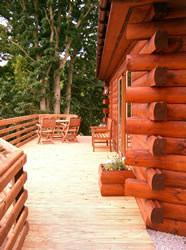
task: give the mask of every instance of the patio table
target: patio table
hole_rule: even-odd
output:
[[[69,126],[69,122],[71,121],[67,120],[56,120],[56,129],[57,127],[56,131],[60,132],[60,135],[62,139],[62,141],[63,143],[66,138],[68,133]]]

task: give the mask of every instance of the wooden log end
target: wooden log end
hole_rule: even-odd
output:
[[[156,102],[149,105],[149,117],[151,120],[158,121],[166,121],[167,119],[167,104],[163,102]]]
[[[160,31],[160,30],[156,32],[155,39],[155,46],[157,49],[157,51],[161,51],[167,49],[168,49],[168,33],[165,31]]]
[[[151,213],[151,215],[150,220],[152,224],[162,224],[164,220],[163,208],[161,207],[154,207]]]
[[[168,7],[167,2],[156,2],[158,3],[153,3],[153,5],[154,15],[153,20],[161,20],[163,17],[167,15],[168,11]]]
[[[152,190],[163,190],[165,187],[165,179],[163,173],[157,173],[153,176],[152,183]]]
[[[158,169],[147,169],[147,181],[151,190],[163,190],[165,187],[165,178],[163,173]]]
[[[156,67],[153,71],[152,69],[152,74],[154,74],[154,80],[151,85],[151,86],[162,87],[167,85],[168,83],[168,69],[165,67]]]
[[[166,155],[166,140],[162,137],[158,136],[156,137],[152,136],[148,139],[149,151],[153,156],[161,156]]]

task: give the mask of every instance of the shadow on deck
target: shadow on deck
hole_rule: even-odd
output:
[[[58,141],[54,144],[37,145],[37,139],[25,144],[22,148],[27,155],[27,162],[24,167],[28,174],[28,180],[25,186],[29,193],[27,204],[29,208],[29,216],[30,230],[22,249],[57,249],[61,250],[66,249],[117,249],[155,249],[151,239],[146,230],[137,205],[135,199],[130,197],[101,197],[98,185],[98,169],[99,163],[105,160],[110,153],[108,152],[92,152],[91,141],[91,137],[79,137],[79,143],[62,143]]]

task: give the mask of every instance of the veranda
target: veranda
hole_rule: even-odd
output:
[[[135,199],[131,197],[101,197],[98,184],[98,167],[99,163],[107,159],[110,152],[92,152],[91,137],[78,137],[78,142],[74,143],[61,143],[60,139],[51,144],[37,144],[35,126],[33,121],[37,122],[37,117],[30,116],[14,119],[14,125],[19,126],[24,123],[24,132],[27,125],[27,130],[32,131],[32,141],[24,133],[24,138],[27,137],[27,143],[24,143],[21,137],[23,129],[19,128],[18,132],[13,131],[19,134],[19,143],[24,145],[19,147],[27,156],[27,162],[23,168],[23,173],[26,171],[28,176],[26,184],[22,183],[20,187],[24,188],[23,193],[28,190],[28,198],[25,205],[19,208],[19,212],[23,210],[22,215],[25,215],[25,209],[28,208],[28,217],[25,216],[18,231],[14,231],[16,225],[17,217],[13,216],[11,220],[5,221],[0,230],[0,234],[4,237],[3,249],[11,249],[11,242],[14,242],[14,249],[33,249],[96,249],[154,249],[153,244],[146,230],[137,205]],[[3,180],[7,178],[7,171],[1,178],[1,188]],[[1,205],[1,213],[5,207]],[[28,130],[28,123],[32,124]],[[13,225],[13,232],[10,226]],[[11,231],[8,233],[7,228]]]

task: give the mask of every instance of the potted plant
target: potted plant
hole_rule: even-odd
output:
[[[110,159],[105,163],[101,163],[99,167],[99,183],[100,191],[102,196],[121,196],[125,195],[125,180],[128,178],[135,178],[133,172],[129,167],[125,165],[124,158],[125,157],[121,158],[117,155],[116,155],[112,158],[114,159]]]

